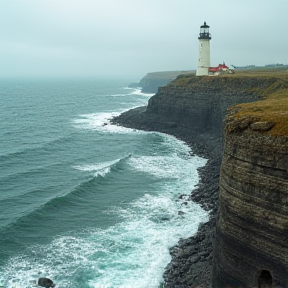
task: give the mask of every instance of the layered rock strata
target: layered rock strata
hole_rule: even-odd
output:
[[[222,122],[225,116],[227,108],[238,103],[252,102],[261,99],[261,92],[266,90],[277,89],[282,85],[281,80],[276,78],[256,77],[191,77],[183,75],[168,85],[160,88],[155,96],[150,98],[147,109],[147,114],[155,117],[155,121],[172,125],[192,128],[195,132],[200,133],[208,132],[222,136],[223,127]]]
[[[221,169],[219,208],[219,218],[217,222],[217,228],[214,253],[215,260],[213,280],[214,287],[261,287],[274,287],[278,285],[282,287],[288,287],[288,135],[277,135],[277,131],[273,133],[268,133],[276,123],[269,121],[263,121],[253,114],[237,117],[238,108],[231,108],[228,112],[225,122],[225,146]],[[277,111],[279,115],[286,112]],[[258,109],[255,103],[254,111]]]
[[[180,288],[197,287],[202,283],[208,288],[211,284],[211,274],[213,263],[213,257],[212,248],[214,240],[215,217],[218,206],[217,202],[218,196],[220,163],[222,156],[222,143],[223,121],[227,108],[234,104],[255,101],[261,98],[265,93],[277,90],[282,84],[281,80],[273,77],[196,77],[182,75],[165,87],[160,87],[157,94],[149,99],[148,107],[142,107],[126,112],[115,118],[113,122],[131,128],[158,131],[171,134],[187,142],[196,154],[210,158],[207,165],[200,170],[201,180],[199,186],[191,195],[191,199],[199,204],[211,214],[209,222],[201,225],[196,235],[188,239],[181,239],[178,245],[171,249],[172,261],[168,266],[164,275],[164,288]],[[227,278],[237,281],[238,273],[233,274],[236,278],[230,277],[228,271],[221,269],[225,266],[223,254],[215,253],[217,262],[219,259],[219,265],[216,263],[214,277],[214,285],[221,287],[221,281]],[[222,238],[221,234],[217,234],[218,247],[230,247],[221,245]],[[250,120],[240,124],[244,127],[251,124]],[[263,124],[254,124],[255,131]],[[264,277],[267,270],[263,268],[264,274],[259,273]],[[241,278],[242,270],[238,270]],[[220,227],[219,233],[224,230]]]

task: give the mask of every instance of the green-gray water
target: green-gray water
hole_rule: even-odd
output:
[[[7,287],[34,287],[33,280],[42,277],[50,277],[59,287],[136,288],[157,288],[161,282],[164,269],[170,260],[168,249],[182,237],[187,237],[196,232],[199,222],[207,220],[207,214],[197,205],[191,202],[185,205],[185,199],[179,199],[180,194],[189,194],[198,181],[197,167],[205,165],[205,159],[189,155],[189,149],[187,145],[171,136],[158,133],[139,131],[111,125],[109,119],[130,108],[147,104],[150,95],[141,93],[136,89],[125,88],[128,83],[122,80],[32,81],[1,80],[0,149],[1,212],[0,217],[0,285]]]

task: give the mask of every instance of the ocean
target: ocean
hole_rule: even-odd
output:
[[[118,79],[74,80],[0,80],[0,228],[0,287],[37,287],[34,281],[41,277],[50,277],[59,288],[93,287],[98,288],[156,288],[160,286],[165,266],[170,262],[169,248],[176,244],[180,238],[189,237],[197,231],[199,223],[208,220],[208,214],[197,204],[187,201],[188,195],[199,182],[197,168],[205,165],[207,160],[192,154],[189,147],[183,142],[169,135],[156,132],[148,132],[112,125],[109,119],[131,108],[146,105],[153,94],[143,94],[140,89],[127,88],[128,80]]]

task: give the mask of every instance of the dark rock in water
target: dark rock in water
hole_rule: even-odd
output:
[[[55,287],[56,286],[51,279],[47,278],[39,278],[38,281],[38,285],[44,287],[48,288],[53,287]]]

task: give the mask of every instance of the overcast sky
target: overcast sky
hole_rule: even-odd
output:
[[[238,65],[280,63],[288,64],[288,0],[131,0],[0,0],[0,77],[38,76],[51,77],[121,76],[136,79],[140,78],[148,72],[159,71],[196,69],[198,54],[198,35],[200,27],[205,20],[209,26],[212,35],[211,46],[211,66],[215,66],[224,61],[229,65]]]

